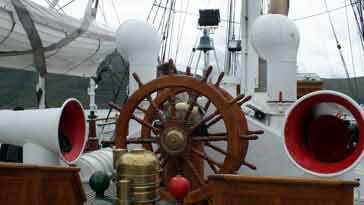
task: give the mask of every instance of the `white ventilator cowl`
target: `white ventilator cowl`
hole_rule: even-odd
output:
[[[251,33],[251,41],[252,45],[260,57],[266,59],[277,57],[296,58],[298,48],[300,39],[299,31],[296,25],[286,16],[278,14],[270,14],[261,16],[254,22]]]
[[[156,78],[156,67],[158,63],[158,57],[160,46],[160,40],[161,38],[158,32],[154,27],[154,26],[146,22],[138,20],[128,20],[121,24],[116,33],[116,37],[117,49],[121,54],[129,63],[130,82],[129,87],[129,91],[130,95],[138,88],[135,80],[131,78],[132,73],[136,72],[140,77],[143,82],[148,82]]]
[[[274,14],[260,16],[254,23],[250,35],[253,48],[254,48],[259,56],[267,61],[267,93],[269,101],[275,102],[281,100],[288,102],[294,102],[297,98],[297,84],[296,80],[297,66],[297,55],[300,38],[299,32],[295,24],[286,16]]]

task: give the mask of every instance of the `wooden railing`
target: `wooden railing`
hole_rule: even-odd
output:
[[[51,167],[29,165],[6,163],[0,163],[0,204],[3,205],[48,205],[81,205],[87,200],[78,174],[79,168]]]
[[[326,180],[303,178],[264,177],[252,177],[232,175],[214,175],[209,177],[209,182],[212,183],[212,197],[213,205],[309,205],[353,205],[354,201],[353,188],[359,186],[360,183],[348,181]]]

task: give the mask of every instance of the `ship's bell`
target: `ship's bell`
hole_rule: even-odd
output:
[[[207,32],[208,31],[204,31],[202,38],[201,36],[200,39],[199,44],[197,48],[197,50],[200,50],[206,52],[210,50],[213,50],[214,48],[212,40],[209,36]]]

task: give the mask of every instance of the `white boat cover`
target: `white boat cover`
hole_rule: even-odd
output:
[[[92,76],[96,73],[97,67],[107,54],[111,53],[115,48],[115,43],[114,32],[105,26],[95,25],[92,20],[92,14],[86,12],[91,12],[91,4],[87,5],[90,10],[87,9],[83,19],[77,19],[60,13],[53,9],[43,7],[29,0],[22,1],[30,13],[36,26],[44,48],[56,43],[73,33],[79,28],[88,30],[77,38],[63,47],[54,49],[45,53],[48,73],[54,73],[87,77]],[[23,51],[32,50],[25,31],[22,26],[12,5],[11,0],[0,0],[0,53],[6,51]],[[0,55],[0,66],[9,68],[36,71],[33,65],[33,55],[31,52],[23,55]]]

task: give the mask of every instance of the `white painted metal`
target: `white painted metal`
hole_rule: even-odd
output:
[[[258,169],[256,170],[250,170],[243,166],[239,171],[239,174],[255,176],[281,176],[285,177],[290,176],[294,177],[317,178],[321,178],[324,176],[313,175],[296,166],[287,155],[284,144],[284,138],[281,132],[257,121],[247,116],[249,130],[265,130],[264,134],[259,136],[259,140],[249,143],[249,147],[246,160],[256,165]],[[364,164],[359,162],[348,171],[340,175],[329,177],[329,179],[334,179],[354,181],[358,178],[363,183],[364,177]],[[361,183],[360,187],[356,190],[363,190],[364,188],[363,184]]]
[[[46,53],[47,65],[48,72],[89,77],[95,74],[99,64],[107,54],[111,53],[115,48],[115,43],[114,32],[110,29],[92,24],[89,28],[87,32],[82,35],[63,48]],[[82,20],[61,14],[52,9],[46,8],[28,0],[23,0],[24,3],[31,14],[35,23],[44,46],[48,46],[64,38],[66,34],[70,34],[81,26]],[[11,4],[10,0],[2,0],[0,3],[1,10],[0,11],[0,39],[2,39],[10,33],[13,23],[15,23],[14,30],[11,32],[10,37],[0,44],[0,51],[17,51],[28,50],[31,48],[26,34],[19,21],[15,11]],[[32,53],[23,55],[0,57],[0,65],[4,67],[35,71],[33,67],[33,60]],[[11,19],[13,15],[15,22]]]
[[[49,3],[49,8],[53,8],[58,4],[60,0],[54,0]]]
[[[239,173],[244,175],[261,176],[287,176],[313,178],[325,178],[347,180],[353,181],[359,179],[362,183],[364,179],[364,167],[361,156],[352,166],[345,170],[331,175],[326,175],[318,173],[314,173],[299,166],[290,156],[284,143],[283,129],[284,129],[282,124],[280,130],[274,126],[261,123],[248,116],[246,117],[248,124],[249,130],[264,130],[264,134],[259,136],[259,140],[249,143],[249,147],[246,160],[256,165],[259,169],[255,170],[250,170],[244,167],[240,169]],[[332,91],[320,91],[317,93],[331,93],[343,97],[349,102],[353,104],[363,117],[363,111],[357,103],[350,98],[340,93]],[[353,193],[357,196],[357,190],[363,190],[364,186],[362,185]],[[294,104],[288,110],[286,115],[287,116],[296,104]],[[308,95],[302,98],[311,97],[318,94],[314,93]],[[283,125],[286,120],[286,117],[283,120]],[[299,103],[302,99],[301,99],[296,102]],[[331,109],[333,107],[329,105]]]
[[[291,107],[287,112],[287,115],[285,116],[284,123],[282,124],[286,124],[288,116],[297,105],[301,102],[310,98],[314,96],[325,94],[335,95],[343,99],[344,99],[356,108],[356,112],[360,113],[362,119],[364,119],[364,114],[363,110],[358,103],[353,100],[353,99],[346,95],[345,94],[334,91],[326,90],[320,90],[322,91],[318,91],[311,93],[310,93],[302,97],[294,103]],[[306,169],[298,164],[292,157],[289,152],[285,143],[283,141],[284,147],[284,149],[291,162],[297,167],[307,173],[313,175],[320,177],[334,177],[343,175],[343,174],[353,170],[358,164],[360,162],[362,162],[363,154],[350,166],[344,170],[341,171],[336,173],[328,174],[324,174],[311,171]],[[323,108],[324,104],[322,106],[321,104],[321,109],[324,109],[324,113],[327,113],[327,109]],[[283,125],[282,134],[283,136],[284,134],[284,127]],[[329,108],[332,109],[332,105],[331,107],[329,103]]]
[[[294,23],[286,16],[275,14],[270,14],[268,15],[263,15],[256,20],[252,28],[251,35],[251,41],[254,48],[261,57],[267,60],[267,93],[269,101],[278,101],[280,91],[282,94],[282,101],[295,101],[297,98],[297,82],[296,78],[297,66],[297,55],[300,37],[298,29]]]
[[[83,142],[82,148],[79,153],[76,159],[72,161],[67,161],[61,153],[58,138],[60,121],[64,108],[70,103],[78,103],[81,110],[78,111],[83,114],[84,128],[86,128],[86,118],[82,106],[78,100],[72,98],[65,101],[61,108],[53,108],[38,110],[26,110],[22,111],[0,110],[0,142],[3,143],[17,145],[21,146],[26,144],[23,154],[26,163],[30,163],[52,164],[54,163],[53,157],[49,157],[53,160],[41,162],[41,159],[45,160],[49,159],[45,156],[39,156],[36,154],[46,153],[45,149],[54,153],[57,157],[70,164],[74,163],[82,153],[86,142],[87,135],[87,131],[86,129],[82,140]],[[74,122],[66,122],[70,124]],[[39,148],[43,146],[43,149]],[[39,160],[35,159],[39,158]]]
[[[241,86],[242,92],[248,95],[252,95],[256,86],[257,79],[258,75],[258,62],[259,58],[257,54],[254,49],[253,49],[249,40],[249,34],[252,26],[255,20],[261,15],[262,1],[252,0],[243,0],[242,3],[241,27],[242,39],[242,47],[243,51],[241,63],[242,64],[241,79]]]
[[[38,74],[38,82],[36,88],[36,92],[37,92],[41,91],[42,93],[38,102],[38,108],[42,109],[46,108],[46,81],[45,77],[42,77],[42,76]]]
[[[158,57],[160,46],[160,40],[161,38],[158,32],[153,25],[143,21],[135,20],[129,20],[121,24],[116,33],[117,49],[126,59],[129,63],[129,72],[130,76],[129,87],[129,92],[130,96],[138,87],[138,85],[131,75],[135,72],[141,75],[141,80],[144,82],[148,82],[156,78],[156,67],[158,63]]]
[[[90,104],[89,102],[90,111],[95,111],[93,112],[97,111],[97,107],[95,98],[96,94],[95,90],[96,90],[98,86],[97,85],[93,77],[91,77],[89,83],[88,94],[90,98]]]
[[[112,149],[110,148],[104,148],[106,149],[101,149],[96,151],[83,154],[80,158],[76,163],[76,166],[80,168],[80,175],[82,182],[87,183],[92,175],[93,174],[98,171],[101,171],[111,176],[113,171],[113,156]]]
[[[51,151],[44,147],[37,144],[31,143],[25,143],[23,146],[23,163],[28,164],[47,165],[59,165],[60,161],[58,156],[57,153]]]

